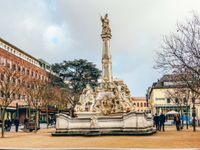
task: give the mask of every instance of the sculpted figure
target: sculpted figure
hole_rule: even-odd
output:
[[[96,117],[94,116],[91,117],[90,128],[97,128],[98,126],[98,122]]]
[[[91,85],[87,84],[85,89],[83,89],[83,91],[79,99],[79,103],[81,104],[77,105],[76,106],[75,110],[80,112],[85,111],[92,111],[92,107],[93,107],[95,99],[94,95],[94,91],[93,90],[90,86]]]
[[[101,99],[101,104],[102,112],[106,115],[110,114],[112,110],[113,104],[112,103],[107,96],[104,96],[102,100]]]
[[[106,15],[103,17],[101,15],[102,29],[102,35],[107,35],[111,36],[111,30],[109,24],[108,14],[104,14]]]

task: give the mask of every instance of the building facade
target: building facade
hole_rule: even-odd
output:
[[[135,110],[141,112],[146,112],[148,110],[146,98],[144,97],[132,97],[132,101],[135,107]]]
[[[43,60],[37,59],[29,54],[25,52],[1,38],[0,39],[0,66],[1,68],[6,67],[21,74],[26,77],[41,80],[48,80],[49,74],[50,72],[51,74],[51,68],[49,64]],[[15,99],[16,100],[13,100],[11,104],[7,107],[7,112],[6,117],[8,117],[12,119],[16,116],[16,113],[18,113],[20,122],[23,122],[24,118],[27,117],[27,106],[28,108],[27,100],[29,97],[23,92],[19,93],[21,94],[13,95]],[[13,82],[27,82],[25,81],[18,81],[20,80],[16,78],[13,78]],[[0,72],[0,76],[2,80],[4,77],[4,73]],[[0,103],[2,98],[3,94],[1,94],[0,95]],[[3,91],[0,91],[0,93],[3,93]],[[0,106],[3,107],[3,105]]]
[[[181,113],[181,114],[190,116],[191,119],[192,115],[192,109],[193,105],[192,100],[192,94],[189,89],[185,88],[184,84],[181,80],[177,80],[178,78],[173,75],[164,75],[163,77],[156,82],[150,87],[148,88],[147,93],[147,98],[149,106],[150,111],[151,109],[152,114],[158,113],[159,115],[162,111],[165,114],[171,111],[175,111]],[[196,117],[200,120],[200,100],[197,98],[195,98]]]

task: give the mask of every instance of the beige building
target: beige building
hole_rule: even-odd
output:
[[[135,110],[141,112],[146,112],[147,110],[147,102],[145,97],[132,97],[132,101],[135,107]]]
[[[187,111],[191,119],[192,115],[192,110],[193,104],[191,98],[192,100],[191,92],[189,92],[188,96],[186,95],[182,96],[177,94],[178,92],[176,91],[180,91],[180,85],[183,85],[183,82],[175,80],[175,79],[174,75],[164,75],[161,79],[154,83],[153,84],[148,90],[147,93],[147,97],[149,105],[149,108],[153,114],[158,113],[158,114],[162,112],[166,113],[173,110],[179,112],[179,114],[181,110],[183,115],[187,115]],[[196,116],[199,120],[200,118],[200,100],[196,98],[195,100]],[[188,100],[185,98],[188,97]]]

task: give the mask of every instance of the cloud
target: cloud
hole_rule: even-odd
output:
[[[52,25],[47,27],[45,31],[44,32],[43,36],[44,46],[46,51],[52,53],[50,54],[55,54],[57,53],[57,49],[61,49],[65,47],[65,49],[67,49],[71,46],[73,42],[70,37],[70,33],[65,31],[69,31],[67,30],[67,26],[64,24],[60,26],[54,26]]]
[[[160,45],[162,42],[162,36],[172,31],[176,31],[176,25],[177,21],[184,21],[186,17],[190,17],[193,10],[195,11],[199,10],[200,0],[161,0],[122,0],[86,0],[82,1],[78,0],[28,0],[8,0],[4,1],[2,0],[0,12],[0,37],[1,37],[37,58],[42,58],[51,63],[60,62],[64,60],[69,60],[82,58],[94,62],[101,70],[101,55],[102,51],[101,28],[100,16],[108,12],[112,31],[111,48],[113,64],[113,75],[118,78],[125,80],[134,96],[144,96],[147,88],[149,86],[160,77],[156,70],[153,70],[155,51],[160,50]]]

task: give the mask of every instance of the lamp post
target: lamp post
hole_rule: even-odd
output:
[[[19,119],[19,106],[17,101],[16,106],[16,119]]]
[[[195,119],[196,115],[195,102],[195,98],[193,96],[192,101],[193,105],[192,109],[192,113],[193,121],[192,120],[193,126],[193,131],[196,131],[196,123]]]

